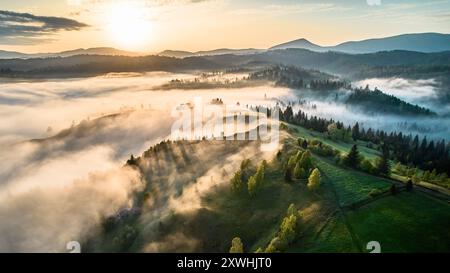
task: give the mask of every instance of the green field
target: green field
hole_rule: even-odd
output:
[[[337,193],[340,205],[346,205],[369,198],[369,193],[373,190],[377,190],[384,191],[388,190],[391,184],[384,179],[373,176],[357,171],[332,164],[326,160],[315,156],[316,164],[323,175],[325,183],[330,183]]]
[[[450,249],[450,209],[448,204],[442,203],[420,193],[414,192],[402,192],[401,194],[384,198],[353,211],[348,212],[347,216],[355,232],[361,242],[378,241],[381,245],[382,252],[448,252]]]

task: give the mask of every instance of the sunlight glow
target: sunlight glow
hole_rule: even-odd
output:
[[[131,2],[126,4],[114,4],[109,7],[106,16],[106,29],[110,37],[116,45],[124,49],[135,50],[144,50],[151,40],[152,28],[151,22],[147,15],[145,7],[136,3]]]

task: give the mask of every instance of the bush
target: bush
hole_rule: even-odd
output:
[[[368,195],[373,198],[381,194],[383,194],[383,191],[379,189],[372,189],[369,193]]]
[[[374,167],[369,160],[365,159],[361,162],[361,163],[360,167],[362,171],[372,174],[375,172]]]

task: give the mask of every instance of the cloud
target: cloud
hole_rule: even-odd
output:
[[[19,13],[11,11],[0,10],[0,44],[35,44],[51,40],[47,37],[61,31],[77,31],[88,26],[89,25],[71,19],[60,17],[42,16],[38,16],[28,13]]]

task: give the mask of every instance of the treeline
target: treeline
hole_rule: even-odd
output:
[[[406,135],[401,132],[387,132],[383,130],[379,130],[360,128],[358,123],[351,127],[345,127],[342,122],[337,122],[332,119],[326,119],[313,116],[309,116],[304,112],[300,110],[294,114],[291,106],[287,106],[284,111],[280,111],[280,120],[322,133],[327,133],[329,128],[335,128],[329,125],[335,124],[336,130],[340,130],[342,135],[347,137],[349,134],[354,141],[360,140],[369,142],[369,145],[378,145],[380,150],[383,144],[390,152],[390,159],[398,161],[405,165],[416,166],[421,169],[431,171],[435,168],[438,173],[445,173],[450,176],[450,141],[446,143],[444,139],[437,141],[433,140],[429,140],[425,137],[421,138],[417,135]]]
[[[303,69],[293,66],[283,66],[277,65],[250,74],[248,78],[250,80],[266,80],[275,82],[275,86],[280,86],[299,89],[300,88],[309,88],[315,90],[336,90],[342,88],[349,88],[350,84],[346,82],[338,80],[335,77],[319,71]]]
[[[372,92],[367,85],[364,89],[360,88],[354,89],[346,101],[346,103],[361,106],[363,106],[365,109],[383,113],[402,114],[408,114],[423,115],[434,116],[437,114],[426,108],[411,104],[400,99],[395,96],[386,94],[376,88]]]

